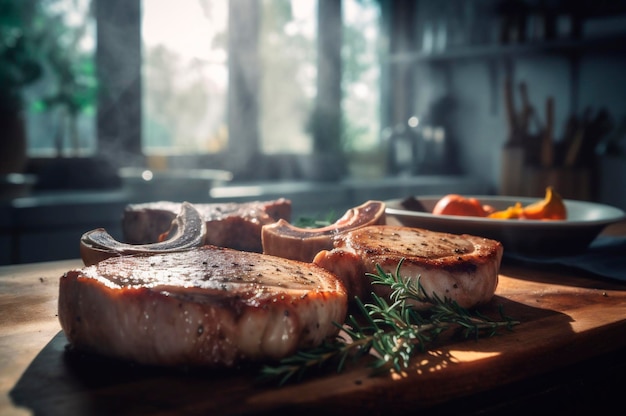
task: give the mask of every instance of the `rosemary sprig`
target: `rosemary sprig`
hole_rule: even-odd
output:
[[[391,370],[399,372],[408,367],[411,357],[426,350],[428,344],[436,340],[440,334],[447,330],[456,329],[466,338],[493,337],[501,329],[510,330],[520,322],[505,315],[501,305],[499,309],[501,320],[493,320],[477,311],[470,311],[461,307],[453,300],[446,298],[442,299],[435,294],[427,295],[420,283],[420,276],[404,278],[399,274],[403,262],[401,259],[394,273],[387,273],[377,264],[377,273],[367,275],[372,278],[372,284],[385,285],[392,290],[388,300],[372,292],[372,303],[363,303],[357,296],[355,300],[360,316],[349,315],[344,325],[333,323],[342,330],[334,340],[325,342],[317,348],[299,351],[293,355],[282,360],[276,366],[266,365],[261,370],[261,380],[278,379],[278,384],[282,385],[293,379],[300,381],[309,370],[320,368],[335,362],[339,373],[343,370],[349,357],[354,361],[368,357],[372,360],[368,364],[374,374]],[[416,303],[429,305],[427,309],[416,308]]]

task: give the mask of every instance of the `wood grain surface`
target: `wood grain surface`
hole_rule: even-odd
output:
[[[501,304],[507,314],[522,322],[515,330],[492,338],[477,340],[449,339],[415,359],[413,365],[403,373],[371,377],[365,365],[355,364],[339,375],[330,370],[299,383],[282,387],[257,383],[258,368],[222,370],[148,368],[83,354],[69,349],[57,317],[58,280],[64,272],[82,264],[77,260],[14,266],[0,267],[0,414],[72,415],[77,414],[268,414],[283,410],[287,414],[351,414],[354,410],[367,409],[367,414],[399,414],[434,408],[445,403],[462,401],[467,397],[492,391],[626,348],[626,285],[560,270],[535,270],[515,265],[503,265],[498,288],[492,303],[480,309],[491,314]]]

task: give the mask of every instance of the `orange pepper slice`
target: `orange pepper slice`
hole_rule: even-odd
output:
[[[523,207],[518,201],[515,205],[503,210],[494,212],[488,215],[489,218],[500,219],[522,219],[545,220],[563,220],[567,218],[567,213],[565,205],[561,196],[550,187],[547,187],[544,199]]]
[[[506,210],[496,211],[488,215],[489,218],[500,219],[516,219],[521,218],[523,212],[523,208],[520,202],[518,202],[513,206],[507,208]]]
[[[523,210],[523,217],[527,219],[548,220],[562,220],[566,219],[567,215],[566,207],[561,196],[550,187],[547,187],[545,197],[543,200],[526,206]]]

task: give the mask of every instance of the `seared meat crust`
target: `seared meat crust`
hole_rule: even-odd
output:
[[[319,345],[325,338],[336,335],[338,329],[332,322],[343,323],[348,305],[345,288],[333,274],[318,266],[260,254],[208,246],[189,251],[148,256],[130,256],[109,258],[95,265],[67,272],[60,280],[59,305],[59,320],[70,344],[77,348],[145,364],[162,365],[232,366],[243,361],[274,360],[290,355],[298,349]]]
[[[497,241],[475,236],[443,233],[416,228],[387,226],[367,226],[336,237],[334,249],[320,252],[315,258],[313,262],[335,273],[342,280],[348,291],[350,299],[355,296],[367,298],[372,291],[384,297],[389,294],[389,288],[379,285],[373,285],[365,273],[376,273],[376,265],[379,264],[386,273],[394,273],[401,259],[405,259],[399,274],[406,277],[420,278],[420,283],[428,295],[436,294],[442,299],[447,298],[455,300],[460,306],[468,308],[487,302],[493,297],[498,281],[498,274],[503,252],[502,244]]]
[[[270,224],[282,219],[290,222],[292,210],[291,201],[282,198],[272,201],[259,201],[236,203],[224,203],[194,204],[195,208],[201,213],[206,222],[207,234],[205,243],[218,246],[253,252],[262,252],[261,229],[263,225]],[[180,211],[181,203],[165,201],[139,204],[130,204],[124,210],[122,220],[122,229],[124,242],[131,244],[146,244],[158,242],[160,236],[169,229],[172,221]]]

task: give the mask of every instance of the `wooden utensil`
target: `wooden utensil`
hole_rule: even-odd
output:
[[[520,96],[522,104],[522,108],[520,126],[520,131],[523,136],[527,137],[529,133],[529,125],[530,119],[534,111],[530,103],[528,96],[528,91],[526,82],[522,81],[519,85]]]
[[[587,135],[590,123],[592,112],[591,108],[587,106],[578,124],[576,131],[569,141],[569,144],[567,148],[564,163],[565,167],[571,167],[575,166],[580,156],[583,147],[583,143]]]
[[[509,130],[509,136],[507,144],[506,143],[507,147],[518,146],[520,143],[518,132],[518,126],[517,117],[514,104],[513,97],[513,83],[510,77],[507,76],[504,83],[504,98],[505,110],[507,114],[507,119]]]
[[[552,166],[554,157],[553,146],[554,113],[554,98],[551,96],[546,99],[546,124],[544,132],[541,150],[541,162],[542,166],[548,168]]]

